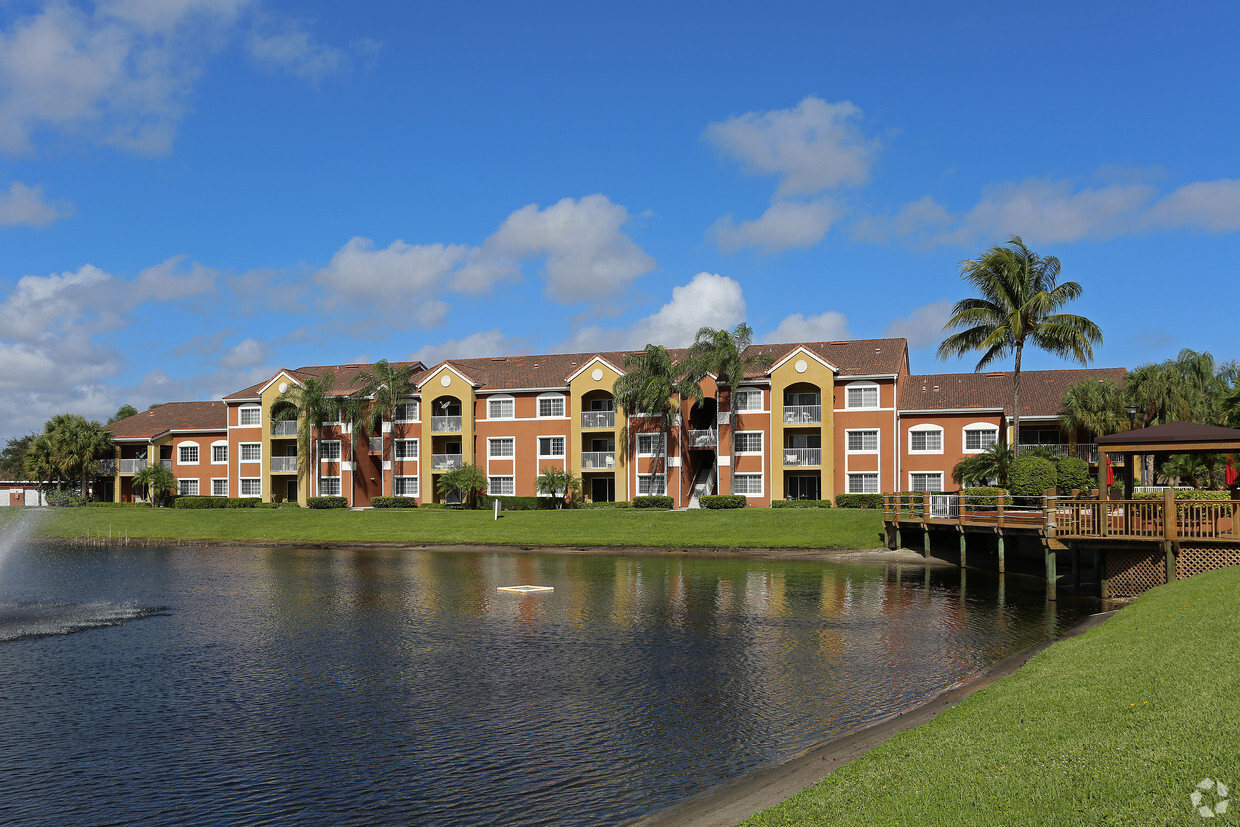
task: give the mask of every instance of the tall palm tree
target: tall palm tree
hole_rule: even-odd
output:
[[[440,494],[456,493],[464,505],[471,509],[476,509],[478,495],[487,490],[489,481],[481,468],[472,463],[467,463],[458,468],[437,476],[436,481],[436,489]]]
[[[626,450],[630,439],[627,420],[635,414],[658,417],[660,426],[660,438],[653,467],[656,473],[665,466],[667,441],[672,424],[673,413],[678,409],[679,400],[687,397],[700,401],[703,397],[701,387],[687,375],[689,367],[675,362],[665,347],[648,343],[644,350],[626,355],[624,362],[625,373],[614,383],[613,394],[616,404],[625,411],[626,424],[622,432]]]
[[[1057,283],[1061,262],[1054,256],[1043,257],[1028,249],[1020,237],[1014,235],[1006,245],[996,245],[979,259],[962,262],[961,277],[976,289],[979,295],[956,302],[944,330],[958,330],[940,343],[937,354],[940,359],[963,356],[976,351],[983,352],[974,370],[980,371],[998,359],[1014,354],[1013,387],[1013,447],[1018,452],[1020,432],[1020,376],[1023,351],[1027,344],[1085,365],[1093,356],[1093,345],[1102,343],[1102,332],[1094,322],[1082,316],[1057,312],[1082,294],[1083,288],[1076,282]]]
[[[716,374],[716,410],[719,411],[719,385],[726,385],[729,389],[730,404],[729,411],[734,413],[736,409],[736,391],[750,368],[768,368],[774,361],[770,356],[751,350],[753,331],[748,325],[742,322],[731,331],[704,326],[698,330],[694,342],[689,349],[689,359],[696,372],[710,372]]]
[[[277,398],[274,406],[287,402],[296,410],[298,425],[298,475],[305,474],[308,486],[313,478],[311,490],[317,494],[318,486],[318,442],[324,422],[336,420],[342,401],[331,393],[336,379],[334,373],[326,373],[317,378],[311,377],[303,380],[301,385],[292,385]]]
[[[178,484],[172,472],[161,465],[148,465],[137,470],[132,479],[132,485],[145,491],[144,498],[149,497],[152,505],[177,492]]]
[[[88,484],[98,460],[113,456],[114,447],[111,435],[101,423],[87,420],[82,416],[71,414],[58,414],[45,424],[45,432],[49,438],[54,463],[64,476],[79,479],[81,497],[86,500]]]
[[[1077,430],[1084,430],[1099,436],[1115,433],[1128,428],[1129,424],[1125,409],[1124,395],[1113,380],[1107,379],[1102,381],[1082,380],[1068,387],[1062,396],[1060,422],[1062,427],[1070,436],[1070,442],[1075,443]]]
[[[33,439],[23,458],[23,465],[26,476],[39,482],[39,488],[42,493],[44,484],[48,484],[54,479],[62,479],[56,459],[56,454],[50,437],[45,431]]]
[[[398,407],[414,394],[415,389],[411,379],[415,367],[411,364],[399,366],[384,360],[380,360],[368,369],[361,372],[358,377],[363,387],[354,395],[367,400],[361,419],[365,430],[371,435],[382,434],[382,425],[385,420],[394,426]],[[394,450],[395,434],[394,430],[391,437],[383,442],[382,459],[391,461],[392,475],[396,474]],[[380,481],[383,494],[386,477]]]

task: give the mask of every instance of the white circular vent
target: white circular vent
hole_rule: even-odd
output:
[[[593,381],[601,381],[603,377],[604,373],[601,368],[595,368],[591,374]]]
[[[794,366],[796,372],[801,373],[807,372],[808,365],[805,360],[801,359],[796,362]]]
[[[441,386],[446,388],[450,386],[451,382],[451,377],[445,373],[441,377],[440,382]]]
[[[279,392],[282,394],[287,392],[289,385],[285,382],[281,382],[278,387]]]

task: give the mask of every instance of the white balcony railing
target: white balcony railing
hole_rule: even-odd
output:
[[[104,459],[98,461],[96,467],[96,474],[103,476],[111,476],[117,474],[117,461],[114,459]]]
[[[1078,444],[1077,449],[1077,454],[1078,458],[1095,465],[1098,461],[1098,452],[1096,444],[1089,444]]]
[[[784,467],[816,467],[821,465],[821,448],[783,448]]]
[[[582,470],[601,469],[606,470],[615,468],[615,451],[609,451],[607,452],[583,452],[581,455],[581,466]]]
[[[136,473],[140,469],[148,465],[148,460],[144,458],[139,459],[119,459],[119,473],[123,475]]]
[[[784,424],[814,424],[821,423],[821,405],[798,405],[794,406],[785,406],[783,410]]]
[[[582,429],[610,429],[615,427],[615,411],[582,411]]]
[[[459,454],[432,454],[432,471],[438,472],[455,470],[461,468],[463,464],[463,455]]]
[[[272,437],[293,437],[297,436],[298,429],[296,420],[290,420],[286,421],[272,421]]]
[[[1034,449],[1039,449],[1044,451],[1048,451],[1058,456],[1068,456],[1069,452],[1069,445],[1065,443],[1023,443],[1018,446],[1021,453]]]
[[[718,432],[712,429],[705,430],[691,430],[688,432],[689,436],[689,447],[695,448],[710,447],[716,447],[718,443]]]
[[[171,470],[172,468],[172,459],[160,459],[160,465],[166,469]]]
[[[271,473],[296,473],[298,469],[298,457],[294,456],[276,456],[271,458]]]
[[[370,437],[368,440],[369,453],[374,454],[381,454],[383,449],[383,437]]]
[[[432,418],[432,433],[456,433],[462,430],[462,416],[437,416]]]

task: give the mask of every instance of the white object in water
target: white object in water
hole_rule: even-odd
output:
[[[553,587],[547,586],[520,585],[518,586],[511,586],[497,587],[497,591],[520,593],[539,592],[554,591]]]

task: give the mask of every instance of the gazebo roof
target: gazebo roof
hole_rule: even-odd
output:
[[[1105,453],[1220,453],[1240,450],[1240,430],[1179,421],[1100,437],[1095,440],[1099,451]]]

